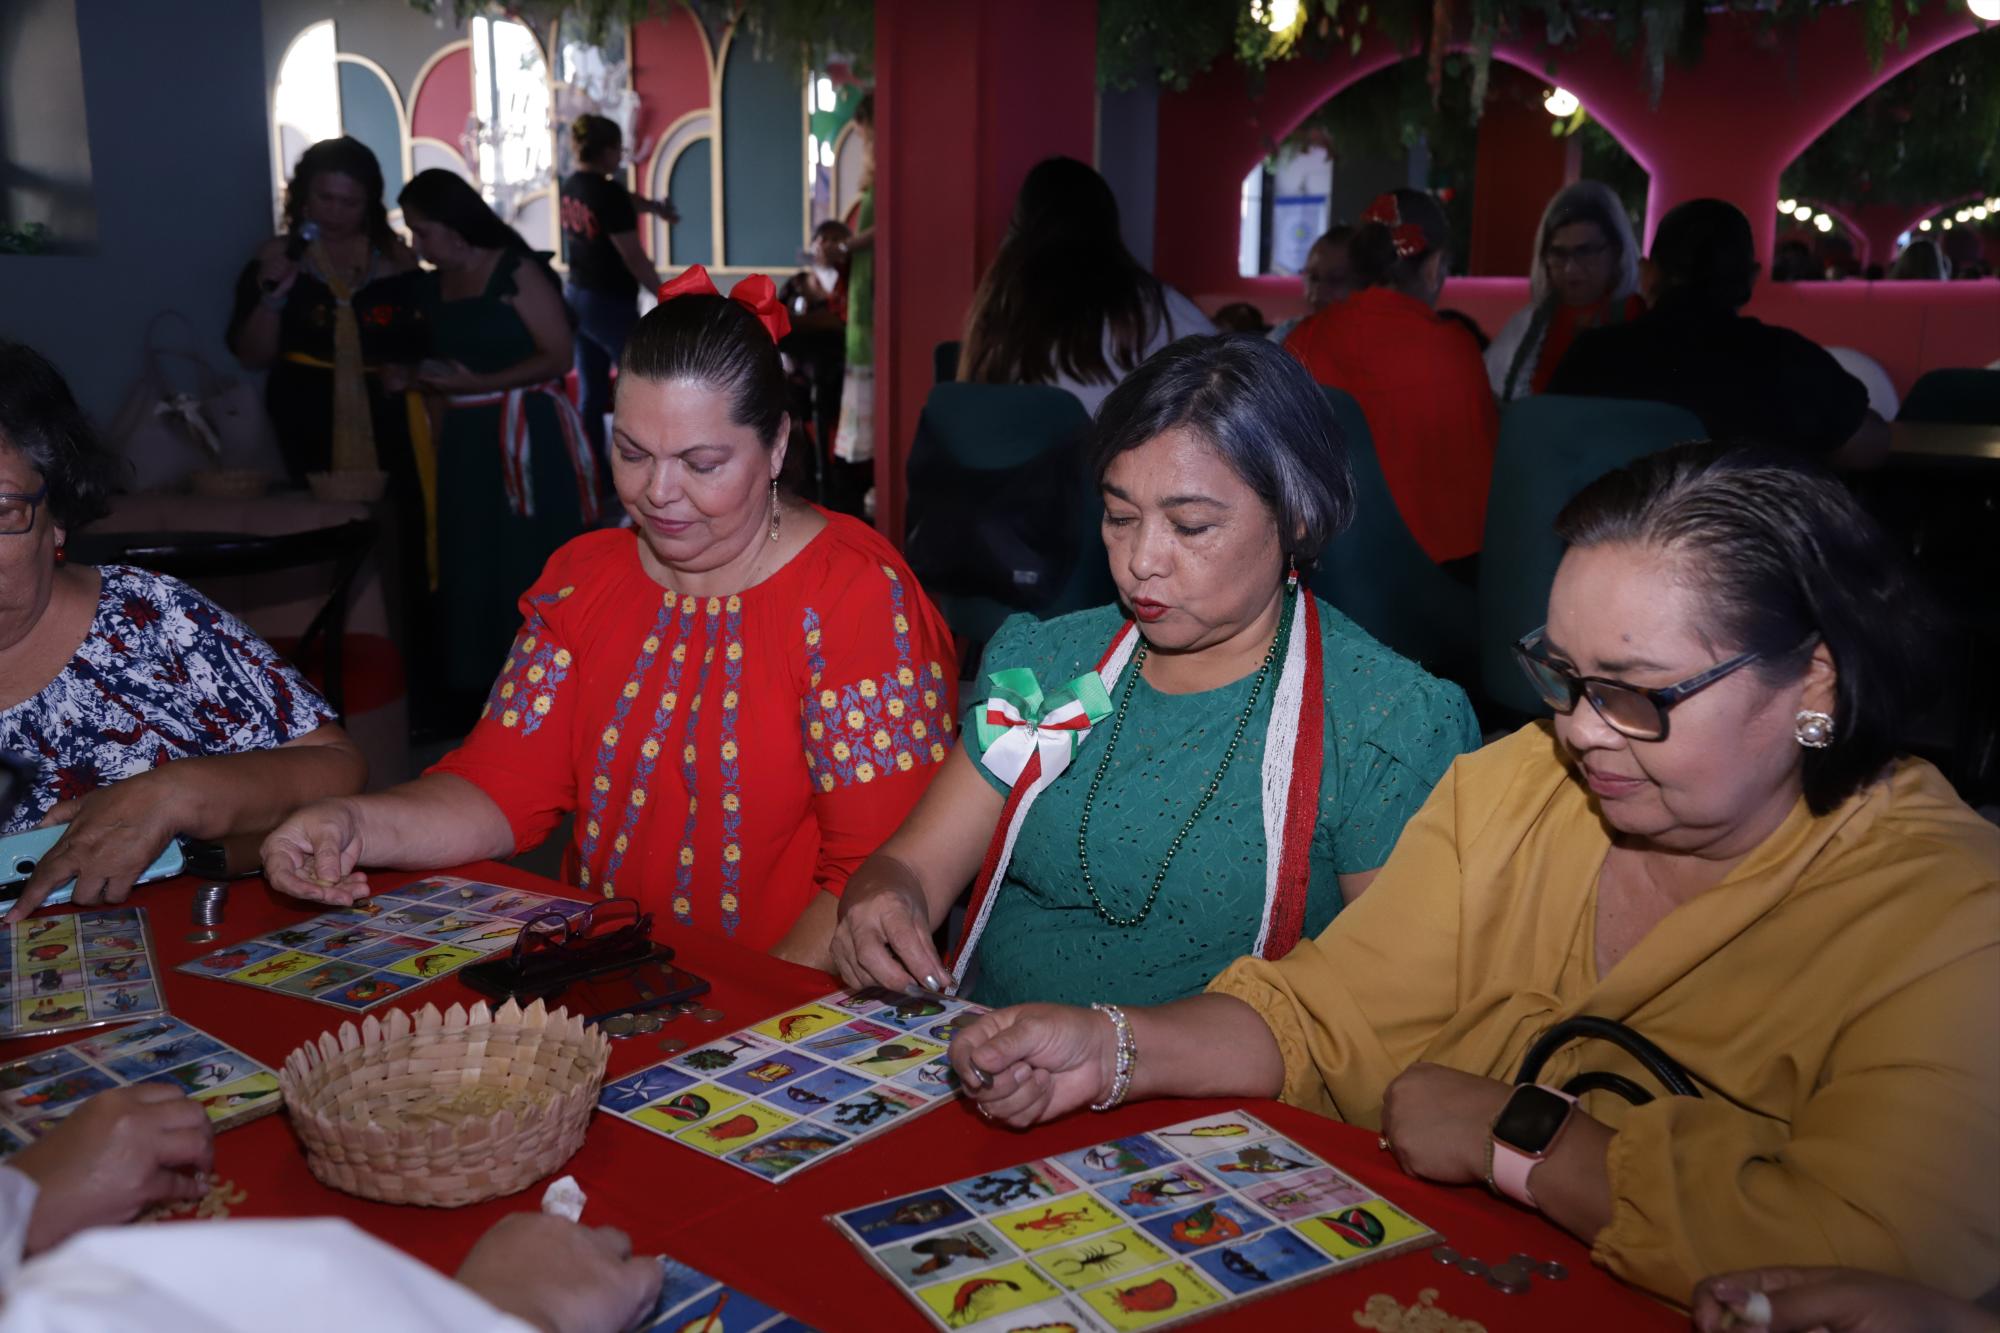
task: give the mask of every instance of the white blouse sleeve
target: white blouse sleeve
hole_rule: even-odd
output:
[[[489,1306],[469,1289],[338,1219],[158,1223],[93,1229],[26,1263],[7,1280],[0,1302],[0,1333],[97,1333],[129,1329],[157,1333],[265,1333],[279,1326],[296,1333],[439,1333],[535,1333],[530,1326]]]

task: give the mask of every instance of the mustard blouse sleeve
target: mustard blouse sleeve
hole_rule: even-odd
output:
[[[1379,1128],[1383,1092],[1393,1077],[1416,1058],[1456,1010],[1461,878],[1457,850],[1459,765],[1453,765],[1409,823],[1369,890],[1335,919],[1317,940],[1303,942],[1281,961],[1241,958],[1209,985],[1209,991],[1236,996],[1258,1011],[1273,1033],[1286,1060],[1285,1102],[1371,1128]]]
[[[1698,1279],[1718,1271],[1766,1265],[1840,1265],[1904,1275],[1970,1298],[1992,1286],[1991,1256],[2000,1245],[2000,1150],[1991,1127],[2000,1121],[2000,1055],[1983,1025],[2000,990],[2000,955],[1990,948],[1958,958],[1877,1004],[1843,1029],[1830,1052],[1823,1082],[1809,1094],[1790,1127],[1716,1098],[1663,1098],[1627,1113],[1606,1159],[1614,1203],[1613,1219],[1593,1244],[1598,1262],[1643,1287],[1686,1301]]]

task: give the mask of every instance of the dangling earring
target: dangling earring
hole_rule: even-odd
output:
[[[60,543],[55,546],[53,557],[55,565],[59,567],[65,564],[67,559],[66,550],[66,544]]]
[[[778,487],[778,480],[774,477],[771,482],[770,497],[771,520],[770,524],[769,539],[772,543],[778,542],[780,534],[781,509],[779,504]]]
[[[1299,582],[1299,572],[1295,556],[1288,556],[1285,583],[1287,595],[1296,592]]]
[[[1801,709],[1795,715],[1795,739],[1802,748],[1825,749],[1832,743],[1835,733],[1834,719],[1828,713],[1809,709]]]

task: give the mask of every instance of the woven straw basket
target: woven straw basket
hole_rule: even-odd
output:
[[[278,1074],[285,1101],[315,1177],[330,1187],[377,1201],[453,1207],[512,1193],[553,1172],[579,1149],[608,1061],[608,1038],[562,1008],[550,1014],[539,1000],[524,1010],[510,1000],[495,1011],[478,1002],[468,1010],[455,1003],[442,1014],[431,1004],[413,1014],[392,1009],[382,1021],[369,1015],[358,1028],[350,1021],[291,1052]]]

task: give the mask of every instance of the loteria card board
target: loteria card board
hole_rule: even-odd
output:
[[[829,1219],[941,1329],[952,1331],[1056,1327],[1112,1333],[1163,1328],[1437,1240],[1429,1227],[1243,1111],[1216,1115],[1022,1164],[838,1214]]]
[[[30,918],[14,926],[0,926],[0,1039],[87,1029],[165,1013],[144,907],[121,907]]]
[[[0,1065],[0,1156],[14,1152],[42,1134],[96,1094],[116,1087],[157,1082],[183,1091],[203,1106],[216,1130],[230,1129],[278,1109],[283,1103],[274,1071],[202,1030],[168,1015],[74,1041]]]
[[[550,912],[572,915],[587,910],[588,903],[449,876],[431,877],[209,953],[181,965],[177,970],[304,998],[351,1012],[366,1012],[513,944],[523,923]]]
[[[984,1010],[953,997],[872,989],[832,993],[675,1056],[669,1060],[603,1085],[600,1109],[770,1181],[780,1181],[946,1100],[958,1089],[945,1052],[956,1029]]]

